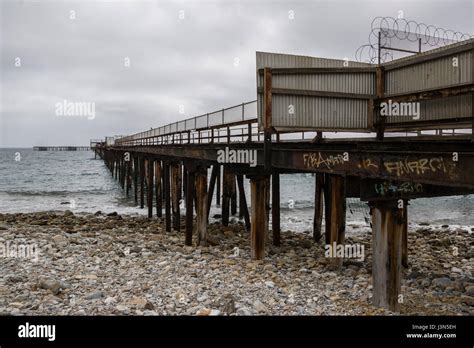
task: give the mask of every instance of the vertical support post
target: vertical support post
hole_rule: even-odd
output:
[[[143,209],[144,207],[144,196],[145,188],[144,190],[145,180],[145,162],[144,158],[140,157],[140,208]]]
[[[127,158],[129,160],[127,161],[126,162],[126,194],[128,198],[132,184],[132,180],[131,176],[132,164],[130,156],[130,153]]]
[[[148,167],[147,186],[147,198],[148,214],[148,218],[152,218],[153,214],[153,183],[154,177],[153,179],[154,174],[153,172],[154,168],[154,164],[152,160],[148,158],[147,163]]]
[[[170,165],[168,162],[164,162],[164,189],[165,211],[165,230],[169,232],[171,231],[171,215],[170,194]]]
[[[182,169],[183,175],[183,197],[186,198],[187,192],[187,182],[188,184],[187,178],[188,172],[185,165],[184,164]]]
[[[266,171],[271,171],[271,148],[272,116],[272,69],[267,67],[268,68],[264,68],[264,74],[263,81],[264,79],[263,90],[264,88],[263,97],[263,117],[264,139],[264,167]]]
[[[323,187],[324,192],[325,222],[325,244],[330,244],[331,226],[331,184],[330,175],[325,173],[324,176],[324,189]]]
[[[180,230],[180,200],[181,184],[180,186],[181,178],[181,165],[178,163],[174,163],[171,167],[172,174],[171,176],[172,184],[171,188],[172,202],[173,224],[173,228],[178,231]]]
[[[155,193],[156,207],[157,217],[162,217],[162,204],[163,200],[162,193],[162,175],[161,162],[162,161],[159,160],[155,161]]]
[[[339,175],[331,175],[330,180],[331,180],[330,191],[331,198],[330,207],[331,220],[330,227],[330,237],[329,244],[331,245],[333,252],[333,256],[330,261],[329,266],[332,270],[341,270],[343,259],[339,257],[333,257],[335,256],[338,245],[343,245],[344,241],[345,233],[346,198],[345,178]]]
[[[383,98],[385,93],[385,79],[384,68],[380,65],[376,67],[376,94],[377,98]],[[385,122],[385,116],[381,116],[379,111],[378,113],[377,128],[377,140],[383,140],[384,136]],[[380,109],[378,104],[377,106],[379,110]]]
[[[271,186],[272,190],[272,204],[271,208],[272,212],[272,221],[273,243],[276,246],[280,246],[280,178],[278,172],[274,171],[272,174],[272,182]]]
[[[315,201],[314,205],[315,207],[314,211],[313,224],[313,239],[316,243],[321,239],[322,233],[323,204],[323,199],[324,199],[323,195],[324,191],[323,189],[324,185],[324,174],[320,173],[315,173]]]
[[[239,206],[239,210],[240,214],[244,219],[247,231],[250,231],[250,226],[251,226],[249,213],[246,198],[245,192],[244,188],[243,175],[237,175],[237,181],[239,193],[239,201],[240,199]]]
[[[219,168],[218,170],[219,165],[213,165],[212,172],[211,170],[211,175],[209,185],[208,197],[207,208],[207,217],[209,217],[210,210],[212,203],[213,194],[216,182],[217,176],[219,172]]]
[[[186,180],[187,178],[186,191],[186,225],[185,244],[191,247],[192,243],[193,223],[193,206],[194,196],[195,178],[195,174],[194,169],[190,170],[192,168],[186,167],[187,173]]]
[[[229,177],[230,183],[229,181],[230,187],[230,199],[231,215],[235,215],[237,212],[237,201],[236,182],[235,176],[233,173],[231,180]]]
[[[221,205],[221,165],[219,164],[217,164],[217,170],[216,187],[217,185],[216,192],[216,205],[219,206]]]
[[[139,160],[138,162],[138,157],[134,156],[133,160],[134,164],[134,171],[133,169],[134,175],[134,194],[135,204],[138,204],[138,166]]]
[[[372,268],[373,286],[373,305],[386,308],[392,311],[399,311],[399,305],[398,298],[401,287],[401,250],[403,223],[404,219],[402,209],[397,209],[397,201],[390,201],[386,202],[372,202],[372,218],[373,264]]]
[[[408,200],[404,200],[403,203],[403,219],[402,240],[402,266],[406,268],[408,268]]]
[[[271,183],[271,179],[270,175],[266,175],[266,187],[265,195],[266,215],[266,222],[268,226],[270,219],[270,212],[271,208],[270,203],[271,194],[270,189]]]
[[[233,173],[229,172],[228,168],[224,166],[223,181],[223,186],[222,209],[222,223],[224,226],[228,226],[229,222],[229,208],[231,192],[231,187],[230,189],[232,178],[233,180]]]
[[[266,215],[267,215],[265,195],[267,188],[267,176],[250,176],[251,194],[251,258],[254,260],[260,260],[264,258],[265,254],[265,244],[268,228]]]
[[[207,168],[199,167],[196,173],[196,187],[197,209],[197,222],[196,220],[197,227],[198,241],[198,245],[205,246],[207,245]]]
[[[122,189],[125,189],[126,173],[126,164],[124,156],[124,153],[121,153],[120,156],[120,172],[121,170],[120,177],[120,183],[122,187]]]

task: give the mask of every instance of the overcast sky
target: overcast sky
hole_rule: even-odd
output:
[[[459,31],[474,34],[474,6],[472,1],[312,1],[77,1],[16,1],[0,0],[0,147],[24,147],[36,145],[88,145],[89,139],[118,134],[129,134],[240,103],[256,99],[255,51],[264,51],[297,54],[340,59],[347,57],[353,60],[356,49],[367,42],[372,19],[377,16],[396,16],[401,9],[405,18]],[[56,103],[65,101],[95,103],[95,118],[56,116]],[[128,57],[131,66],[124,66]],[[185,114],[179,112],[181,104]]]

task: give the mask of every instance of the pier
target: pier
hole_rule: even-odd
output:
[[[35,151],[90,151],[92,147],[88,146],[34,146],[33,149]]]
[[[280,174],[314,173],[314,202],[313,242],[329,245],[343,245],[345,240],[346,198],[356,197],[367,203],[371,210],[373,299],[374,305],[398,311],[402,271],[409,261],[407,242],[410,199],[474,193],[474,41],[469,41],[384,64],[373,65],[332,60],[330,64],[315,57],[310,65],[286,66],[270,54],[257,54],[257,100],[226,108],[135,134],[91,143],[92,149],[105,163],[124,190],[142,208],[147,208],[149,218],[163,218],[166,231],[182,231],[185,245],[208,245],[207,230],[210,206],[214,198],[222,210],[222,225],[228,225],[231,214],[241,216],[248,230],[252,260],[265,260],[265,244],[280,245]],[[382,104],[388,102],[421,103],[421,119],[403,119],[381,115]],[[439,82],[438,74],[456,57],[466,66],[452,66],[458,73],[449,75],[458,80]],[[371,133],[368,137],[323,138],[324,133],[337,132]],[[328,268],[336,271],[344,267],[343,257],[332,257]],[[469,129],[468,133],[447,136],[437,129]],[[407,136],[399,133],[415,134],[421,130],[434,130],[432,135]],[[245,195],[244,180],[250,181],[250,198]],[[310,89],[305,81],[316,81]],[[185,224],[180,220],[183,213],[185,217]],[[413,83],[405,82],[411,76]],[[434,68],[425,70],[430,63]],[[184,199],[184,210],[180,203]]]

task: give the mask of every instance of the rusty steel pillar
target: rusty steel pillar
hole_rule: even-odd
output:
[[[162,205],[163,201],[162,192],[162,176],[161,161],[156,159],[155,164],[155,200],[157,217],[162,217]]]
[[[271,186],[272,192],[272,203],[271,207],[272,215],[272,225],[273,241],[273,245],[280,246],[280,177],[278,172],[274,171],[272,174],[272,182]]]
[[[144,202],[145,182],[145,161],[141,156],[139,160],[140,162],[139,168],[140,176],[140,208],[143,209],[144,207]]]
[[[323,188],[324,194],[324,205],[325,227],[325,244],[329,244],[330,243],[331,227],[331,184],[330,175],[328,174],[324,174],[324,184]]]
[[[222,223],[224,226],[228,226],[229,222],[229,213],[231,193],[231,184],[233,179],[233,175],[229,170],[229,169],[224,166],[223,177],[223,186],[222,209]]]
[[[236,182],[235,175],[233,172],[231,175],[231,178],[229,178],[230,190],[230,206],[231,214],[232,216],[236,215],[237,211],[237,201]]]
[[[322,228],[323,208],[324,194],[323,196],[324,190],[324,174],[320,173],[316,173],[315,176],[315,204],[314,202],[315,207],[313,221],[313,239],[316,243],[321,239],[322,235]]]
[[[345,236],[346,203],[346,181],[345,177],[338,175],[331,175],[330,178],[330,228],[329,243],[331,247],[339,245],[343,245]],[[340,270],[342,267],[343,258],[333,256],[330,259],[329,268],[333,270]]]
[[[239,210],[240,214],[244,219],[247,231],[250,231],[250,225],[251,227],[250,219],[247,202],[244,187],[243,175],[237,175],[237,181],[239,193]]]
[[[211,170],[211,175],[209,185],[208,197],[207,208],[207,217],[209,217],[210,209],[211,208],[213,195],[216,182],[219,171],[218,169],[219,165],[213,165],[212,172]]]
[[[148,214],[148,218],[152,218],[153,214],[153,185],[154,175],[153,171],[154,167],[152,159],[148,159],[147,162],[147,167],[148,172],[147,179],[147,200]]]
[[[251,258],[254,260],[262,260],[265,256],[265,242],[268,230],[266,202],[266,196],[268,177],[267,175],[263,175],[259,176],[250,176],[251,194]]]
[[[183,188],[182,186],[183,193],[183,197],[185,200],[187,193],[187,178],[188,172],[185,165],[183,165],[182,169],[183,177],[182,182]]]
[[[129,197],[130,189],[131,191],[132,181],[132,177],[131,179],[132,167],[131,159],[132,158],[128,157],[128,161],[126,161],[126,196]]]
[[[408,200],[403,200],[403,219],[402,240],[402,266],[406,268],[408,268]]]
[[[196,221],[197,229],[198,241],[198,245],[205,246],[207,245],[207,181],[207,167],[199,167],[196,173],[195,181],[196,183],[196,193],[197,217]]]
[[[195,185],[195,169],[187,165],[186,168],[187,173],[186,177],[187,181],[186,188],[186,225],[185,244],[189,246],[193,245],[192,244],[193,224],[193,208]]]
[[[173,224],[173,228],[178,231],[180,230],[180,209],[181,187],[181,165],[178,163],[173,163],[171,166],[171,186],[172,204]]]
[[[372,268],[373,286],[373,304],[379,307],[383,307],[396,312],[400,310],[399,299],[399,295],[401,288],[402,237],[404,225],[403,209],[398,209],[398,201],[385,201],[383,202],[373,202],[369,203],[372,209],[372,260],[373,264]]]
[[[133,158],[133,166],[134,184],[134,196],[135,204],[138,204],[138,182],[139,168],[138,170],[139,164],[138,158],[139,157],[135,156]]]
[[[164,162],[164,179],[163,177],[164,185],[164,189],[165,211],[165,230],[169,232],[171,231],[171,215],[170,194],[170,166],[169,162]]]
[[[221,205],[221,165],[219,164],[217,164],[217,168],[216,187],[216,205],[219,206]]]

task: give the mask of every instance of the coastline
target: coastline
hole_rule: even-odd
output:
[[[363,261],[352,259],[345,260],[342,272],[328,271],[323,243],[315,244],[310,234],[282,231],[282,246],[277,248],[267,243],[265,261],[251,261],[249,235],[240,223],[225,227],[215,222],[209,225],[209,247],[184,246],[184,232],[165,232],[160,219],[138,216],[51,212],[0,214],[0,244],[36,245],[39,252],[37,261],[18,257],[1,257],[0,270],[0,314],[5,315],[397,315],[389,311],[371,306],[371,235],[363,229],[357,233],[346,232],[346,242],[364,245],[366,254]],[[474,315],[474,283],[472,275],[474,264],[474,253],[469,249],[474,239],[472,227],[410,226],[408,234],[408,255],[409,267],[403,271],[401,315]]]

